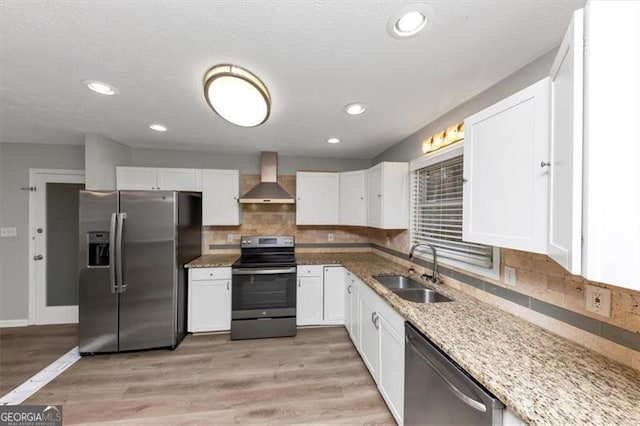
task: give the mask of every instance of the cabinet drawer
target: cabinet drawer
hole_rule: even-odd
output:
[[[231,279],[231,268],[228,268],[194,268],[190,269],[190,277],[192,281],[208,280],[217,279]]]
[[[297,266],[297,273],[299,277],[311,277],[322,276],[323,272],[323,265],[306,265],[302,266]]]

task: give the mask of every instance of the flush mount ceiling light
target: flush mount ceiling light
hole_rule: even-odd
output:
[[[159,132],[166,132],[168,128],[163,125],[156,123],[152,123],[154,124],[150,124],[149,127],[150,129]]]
[[[359,115],[365,112],[366,110],[366,105],[362,103],[357,102],[355,103],[351,103],[345,106],[344,109],[345,112],[350,115]]]
[[[340,143],[340,139],[338,138],[329,138],[328,140],[327,138],[327,143],[332,144],[336,144]]]
[[[82,82],[91,90],[99,94],[111,96],[119,93],[119,91],[114,87],[107,83],[102,82],[93,80],[86,80]]]
[[[427,23],[428,17],[431,11],[429,7],[425,4],[413,4],[404,7],[391,16],[387,23],[387,31],[392,37],[402,39],[414,36],[424,29]]]
[[[222,118],[236,125],[244,127],[254,127],[263,124],[268,118],[270,114],[271,99],[268,90],[262,81],[248,70],[234,65],[224,64],[212,67],[204,76],[204,90],[205,98],[210,107]]]

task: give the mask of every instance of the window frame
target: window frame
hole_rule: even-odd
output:
[[[410,161],[410,175],[411,194],[413,194],[415,189],[415,179],[413,174],[417,170],[460,156],[464,156],[464,139],[447,147],[431,153],[429,153]],[[493,251],[492,255],[493,263],[492,268],[484,268],[451,259],[440,257],[438,259],[438,264],[451,267],[476,274],[484,277],[500,280],[500,247],[492,246]],[[414,196],[410,196],[410,219],[409,236],[410,244],[413,245],[415,215]],[[417,250],[414,256],[432,262],[432,256],[429,252]]]

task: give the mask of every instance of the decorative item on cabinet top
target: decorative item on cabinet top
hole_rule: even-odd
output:
[[[464,122],[460,122],[438,133],[437,133],[429,138],[424,139],[422,143],[422,152],[425,154],[439,149],[464,139]]]

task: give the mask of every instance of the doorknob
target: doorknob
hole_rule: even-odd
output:
[[[34,255],[34,260],[39,261],[37,260],[41,260],[43,259],[43,255],[36,255],[35,257]]]

